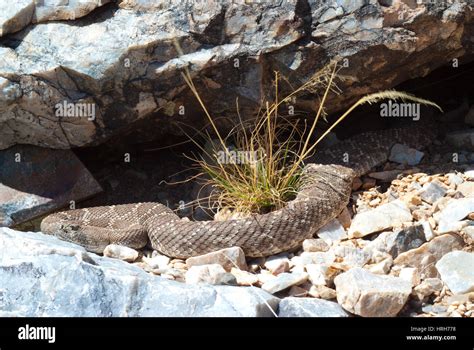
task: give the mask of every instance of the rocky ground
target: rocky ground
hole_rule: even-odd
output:
[[[108,257],[123,260],[153,275],[191,285],[217,285],[252,286],[280,298],[279,314],[289,316],[404,316],[431,317],[435,316],[474,317],[474,166],[469,165],[474,159],[470,151],[456,151],[454,136],[448,136],[447,143],[438,141],[425,152],[395,145],[387,163],[354,182],[351,203],[339,216],[320,229],[312,239],[305,240],[300,249],[265,258],[247,259],[240,248],[235,247],[184,260],[168,258],[152,250],[137,251],[119,246],[109,246],[103,254]]]
[[[448,137],[448,142],[437,142],[427,150],[420,151],[396,145],[387,163],[354,182],[351,202],[341,214],[318,231],[312,239],[305,240],[300,249],[265,258],[247,259],[240,248],[235,247],[184,260],[169,258],[149,249],[139,251],[119,246],[109,246],[102,257],[86,252],[81,247],[36,233],[24,233],[5,229],[1,232],[0,282],[4,279],[0,309],[7,315],[172,315],[195,316],[225,315],[238,316],[357,316],[474,317],[474,169],[470,150],[460,151]],[[32,301],[20,293],[25,284],[38,289]],[[16,293],[26,300],[21,308],[13,306]],[[79,302],[84,304],[84,310],[70,307]],[[184,299],[175,306],[173,301]],[[12,287],[19,289],[12,294]]]

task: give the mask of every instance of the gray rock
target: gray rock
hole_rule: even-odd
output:
[[[346,238],[347,238],[346,232],[339,220],[333,219],[321,228],[319,230],[316,235],[323,240],[330,246],[333,242],[337,242]]]
[[[376,250],[388,253],[394,258],[395,258],[402,253],[420,246],[426,241],[424,229],[422,225],[415,225],[407,228],[398,230],[393,232],[383,232],[374,240],[369,243],[364,249],[364,251],[369,251]]]
[[[426,183],[423,187],[423,188],[419,195],[420,195],[421,199],[428,203],[432,204],[442,197],[446,194],[447,190],[444,185],[443,185],[438,181],[434,181],[432,182]]]
[[[205,283],[213,285],[233,285],[237,284],[235,276],[225,271],[221,265],[217,264],[210,264],[208,265],[204,265],[192,266],[186,273],[185,277],[186,283],[192,284]]]
[[[73,20],[85,16],[98,7],[110,2],[112,0],[94,0],[82,1],[78,0],[60,1],[54,1],[52,5],[49,1],[18,0],[13,2],[8,0],[0,0],[0,8],[2,8],[2,12],[0,15],[0,37],[10,33],[16,32],[24,28],[30,24],[55,20]]]
[[[464,240],[458,235],[449,233],[437,237],[415,249],[410,250],[401,254],[394,259],[394,264],[403,267],[416,267],[420,272],[422,278],[437,277],[437,271],[434,264],[446,254],[452,251],[462,249],[464,245]]]
[[[447,307],[443,305],[438,304],[432,305],[434,304],[427,304],[423,306],[422,307],[422,311],[425,313],[432,313],[439,314],[443,313],[447,311]]]
[[[423,76],[440,64],[459,56],[460,47],[466,55],[472,54],[472,48],[463,44],[470,40],[469,27],[473,21],[468,4],[457,4],[445,9],[439,6],[419,6],[416,11],[406,11],[402,19],[396,14],[392,20],[377,2],[364,0],[331,2],[315,1],[306,2],[284,1],[278,7],[268,1],[248,3],[238,1],[229,3],[197,1],[120,1],[118,10],[114,4],[84,19],[74,19],[86,14],[107,1],[68,1],[67,5],[51,7],[43,12],[36,10],[47,7],[45,1],[12,1],[2,0],[1,34],[11,33],[6,45],[0,47],[0,75],[18,88],[19,92],[7,103],[0,103],[0,149],[19,143],[27,143],[55,148],[79,147],[98,143],[131,131],[140,119],[149,133],[141,131],[140,138],[179,133],[179,128],[167,122],[185,106],[185,115],[179,115],[183,123],[199,127],[207,121],[196,117],[200,110],[180,76],[182,66],[190,66],[196,79],[195,83],[209,110],[219,111],[220,117],[235,116],[235,100],[238,96],[244,115],[250,115],[257,110],[264,92],[271,88],[256,57],[266,54],[268,71],[280,71],[298,81],[303,81],[331,58],[337,56],[347,58],[350,63],[352,80],[339,82],[344,94],[330,96],[327,105],[329,113],[349,106],[361,92],[349,88],[353,81],[365,81],[370,93],[393,87],[408,77]],[[97,103],[97,118],[94,123],[81,117],[65,121],[55,115],[55,105],[64,101]],[[370,55],[383,64],[366,69],[364,64]],[[413,40],[413,33],[430,31],[434,34],[419,41]],[[184,54],[179,56],[173,45],[174,40],[182,43]],[[38,25],[29,23],[43,19],[63,19]],[[423,59],[409,60],[414,51]],[[310,36],[317,38],[318,43],[306,39]],[[303,108],[308,102],[298,102]]]
[[[363,237],[372,233],[403,225],[401,223],[412,221],[412,216],[408,207],[400,200],[395,200],[389,203],[384,204],[374,209],[357,214],[354,218],[348,232],[349,237],[357,238],[358,237]]]
[[[355,268],[337,276],[334,281],[336,288],[338,302],[345,310],[358,315],[366,317],[389,317],[396,316],[405,304],[411,292],[411,283],[403,279],[397,277],[376,275],[371,273],[365,269]]]
[[[417,150],[401,144],[395,144],[392,148],[389,157],[390,161],[402,164],[406,164],[412,166],[416,165],[420,163],[424,155],[424,153]]]
[[[134,261],[138,258],[139,254],[136,250],[128,247],[114,244],[109,244],[111,245],[106,246],[103,253],[106,257],[114,258],[129,262],[133,262]]]
[[[464,233],[468,236],[469,236],[472,241],[474,241],[474,226],[468,226],[463,229],[463,233]]]
[[[19,145],[0,152],[0,227],[17,225],[48,213],[71,205],[101,192],[102,188],[73,152],[68,150],[54,150],[25,145]],[[1,123],[2,113],[0,110],[0,129],[2,129]]]
[[[454,251],[456,252],[451,252],[445,255],[436,263],[436,267],[441,275],[441,279],[445,282],[451,291],[456,294],[462,294],[474,291],[474,253],[472,253],[461,251]]]
[[[447,176],[449,184],[459,185],[463,183],[464,181],[462,177],[457,174],[452,173],[448,173]]]
[[[454,233],[458,233],[464,229],[467,225],[468,227],[468,222],[466,221],[447,221],[443,220],[439,222],[437,229],[437,234],[441,234],[453,232]]]
[[[277,276],[264,283],[261,287],[263,290],[268,292],[272,294],[276,293],[292,286],[301,284],[307,281],[308,277],[307,273],[282,273]]]
[[[200,317],[221,316],[272,316],[280,300],[261,290],[251,287],[214,286],[206,285],[188,285],[149,274],[137,267],[119,260],[102,257],[86,252],[83,248],[40,233],[28,233],[15,231],[5,228],[0,228],[0,310],[12,316],[43,317],[113,317],[128,316],[132,317],[167,316],[181,317],[188,316]]]
[[[281,317],[349,317],[348,313],[340,306],[337,303],[325,300],[314,298],[305,298],[289,297],[284,299],[280,302],[278,316]]]
[[[448,230],[457,230],[457,226],[453,227],[453,222],[458,222],[474,211],[474,198],[461,198],[459,199],[451,199],[445,207],[441,211],[434,214],[435,221],[438,221],[438,226],[441,226],[441,231],[445,232]],[[460,223],[455,225],[461,225]]]
[[[447,134],[446,137],[446,141],[453,146],[457,148],[460,148],[472,151],[474,150],[474,129],[469,129],[465,130],[461,130],[453,131]]]
[[[189,258],[185,261],[188,268],[195,266],[213,264],[218,264],[222,266],[225,270],[229,272],[234,267],[238,268],[242,270],[247,270],[247,264],[245,259],[245,255],[243,251],[240,247],[231,247],[199,256]]]
[[[462,183],[457,186],[456,190],[460,193],[465,197],[470,198],[474,197],[474,182],[468,181],[463,183]]]

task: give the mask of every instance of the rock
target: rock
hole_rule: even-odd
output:
[[[170,263],[170,258],[166,256],[160,255],[156,255],[151,258],[148,258],[144,257],[143,259],[145,263],[153,269],[164,269],[168,268],[168,264]]]
[[[258,283],[261,285],[262,285],[270,281],[272,281],[277,277],[266,270],[263,270],[257,275],[258,279]]]
[[[461,251],[456,251],[445,254],[436,264],[436,267],[440,274],[442,279],[454,294],[462,294],[474,291],[474,253],[472,253]]]
[[[403,173],[403,170],[396,169],[394,170],[388,170],[386,171],[369,173],[369,176],[375,179],[385,182],[390,182],[395,179],[396,179],[399,174]]]
[[[464,172],[464,176],[470,181],[473,181],[474,179],[474,170],[470,169],[472,170],[467,170]]]
[[[435,181],[428,183],[424,184],[423,187],[422,191],[420,192],[420,196],[422,200],[428,203],[432,204],[442,197],[446,194],[447,190],[440,182],[435,180]]]
[[[446,306],[438,304],[432,305],[434,304],[427,304],[423,306],[422,307],[422,311],[425,313],[436,314],[436,316],[437,316],[445,317],[450,316],[446,314],[447,308]]]
[[[437,234],[441,234],[453,232],[454,233],[461,232],[464,227],[468,226],[468,222],[466,221],[452,221],[454,222],[446,221],[440,221],[438,225],[437,232]]]
[[[336,260],[336,255],[331,251],[326,252],[303,252],[300,256],[296,256],[291,259],[291,262],[295,265],[302,265],[304,266],[310,264],[324,264],[329,265]]]
[[[337,303],[319,299],[311,298],[301,298],[289,297],[284,299],[280,302],[278,316],[281,317],[347,317],[349,316]]]
[[[210,264],[208,265],[200,265],[192,266],[186,273],[185,277],[186,283],[193,284],[202,283],[206,283],[214,285],[233,285],[237,283],[235,277],[231,274],[226,272],[222,266],[218,264]]]
[[[243,251],[240,247],[231,247],[199,256],[188,258],[186,261],[186,265],[190,268],[194,266],[213,264],[218,264],[222,266],[225,270],[229,272],[234,267],[238,268],[242,270],[247,270],[247,264],[245,259],[245,255]]]
[[[325,225],[317,232],[317,236],[323,240],[329,245],[344,239],[348,237],[347,236],[345,229],[337,219],[333,219]]]
[[[405,304],[411,292],[411,283],[398,277],[376,275],[371,273],[365,269],[358,268],[354,268],[337,276],[334,281],[336,288],[338,303],[346,310],[352,313],[365,317],[389,317],[396,316]]]
[[[450,185],[459,185],[463,183],[464,181],[462,177],[457,174],[452,173],[448,173],[450,174],[447,174],[448,182]]]
[[[461,193],[464,197],[470,198],[474,197],[474,182],[472,182],[468,181],[460,184],[456,187],[457,192]]]
[[[389,253],[393,258],[395,258],[402,253],[420,246],[426,241],[424,231],[422,225],[415,225],[407,228],[398,230],[393,232],[383,232],[375,239],[368,244],[364,249],[364,251],[369,252],[373,250],[376,250]]]
[[[334,248],[334,254],[339,257],[343,259],[344,264],[350,267],[361,267],[365,265],[369,261],[371,257],[369,253],[368,253],[362,249],[354,247],[348,246],[343,246],[341,245]]]
[[[101,187],[72,151],[64,150],[53,150],[24,145],[20,145],[0,152],[0,227],[17,225],[64,207],[74,207],[75,203],[102,192]],[[0,125],[2,125],[2,114],[0,110]]]
[[[446,136],[445,140],[451,145],[457,148],[465,149],[470,151],[474,151],[474,129],[468,129],[466,130],[460,130],[449,132]]]
[[[434,218],[438,223],[441,228],[441,231],[445,232],[453,227],[452,222],[458,222],[463,219],[471,213],[474,212],[474,198],[461,198],[459,199],[451,199],[445,207],[440,211],[434,214]],[[455,224],[454,230],[457,230],[457,227],[463,224]],[[440,229],[437,230],[440,231]]]
[[[443,287],[443,283],[440,279],[436,278],[428,278],[424,280],[423,281],[423,282],[415,287],[413,291],[419,300],[424,300],[436,292],[440,292],[441,291]]]
[[[361,188],[362,184],[363,184],[361,179],[359,177],[355,177],[352,184],[352,190],[355,191],[359,190]]]
[[[415,249],[410,250],[401,254],[394,259],[394,264],[404,267],[416,267],[420,272],[422,278],[432,277],[436,277],[436,270],[434,276],[432,270],[429,269],[430,265],[434,269],[434,264],[446,254],[452,251],[462,249],[464,245],[463,239],[458,234],[445,234],[435,238]]]
[[[302,288],[299,286],[292,286],[289,291],[288,294],[289,296],[294,297],[306,297],[308,294],[308,290],[304,289],[306,288]]]
[[[390,203],[384,204],[374,209],[364,212],[356,214],[349,229],[348,234],[351,238],[363,237],[372,233],[395,227],[400,226],[405,222],[408,222],[412,220],[412,216],[407,206],[401,200],[395,200]]]
[[[264,265],[272,274],[277,275],[284,272],[288,272],[290,269],[290,261],[287,254],[283,253],[278,255],[270,256],[266,261]]]
[[[283,290],[294,285],[298,285],[307,281],[308,275],[304,273],[282,273],[274,278],[264,283],[261,287],[263,290],[273,294]]]
[[[425,238],[426,241],[429,241],[435,237],[436,235],[433,231],[429,221],[423,220],[424,221],[419,221],[419,224],[421,224]]]
[[[399,277],[410,282],[411,286],[417,286],[421,281],[420,274],[418,269],[413,267],[405,267],[407,268],[402,268],[399,273]]]
[[[114,244],[113,244],[106,246],[103,252],[104,256],[118,259],[129,262],[133,262],[134,261],[138,258],[139,254],[136,250],[128,247]]]
[[[196,79],[195,84],[209,110],[218,110],[223,119],[235,114],[235,99],[241,101],[242,114],[250,115],[258,108],[264,92],[271,89],[256,53],[263,53],[268,57],[266,71],[282,71],[296,81],[303,81],[331,58],[337,56],[347,58],[351,63],[351,81],[338,82],[343,94],[328,96],[328,113],[348,107],[362,92],[352,87],[353,81],[364,81],[367,88],[362,93],[375,92],[396,86],[408,77],[424,76],[443,63],[459,56],[460,49],[467,56],[472,53],[471,47],[463,43],[470,41],[471,11],[468,4],[460,3],[447,9],[440,6],[419,6],[416,11],[407,10],[389,22],[385,7],[374,1],[341,2],[346,8],[330,2],[295,3],[286,1],[276,8],[272,2],[234,2],[230,4],[197,1],[183,2],[121,1],[118,9],[115,4],[106,5],[96,14],[78,19],[107,1],[69,1],[67,5],[38,6],[46,2],[21,0],[2,7],[1,35],[9,34],[7,42],[0,50],[0,75],[17,93],[8,95],[1,89],[0,100],[9,99],[0,105],[4,127],[0,128],[0,149],[19,143],[27,143],[54,148],[80,147],[94,145],[130,132],[138,120],[147,126],[141,129],[141,140],[153,133],[157,137],[179,133],[179,128],[169,124],[169,118],[177,115],[183,105],[187,108],[181,122],[199,128],[207,121],[195,117],[200,110],[180,76],[182,66],[190,66]],[[61,120],[54,113],[56,103],[82,100],[98,104],[95,123],[82,118],[72,119],[61,132]],[[372,57],[382,64],[366,69],[367,57]],[[179,55],[172,44],[179,40],[185,54]],[[431,33],[413,41],[413,33]],[[43,20],[64,19],[36,25],[30,23]],[[317,44],[311,41],[301,43],[309,36],[317,39]],[[409,60],[415,51],[421,59]]]
[[[371,178],[365,178],[363,183],[362,185],[362,189],[364,190],[368,190],[375,187],[376,185],[376,180]]]
[[[344,208],[337,218],[343,227],[344,229],[348,229],[350,227],[351,223],[351,215],[347,207],[344,207]]]
[[[471,106],[471,107],[468,112],[465,116],[464,121],[465,123],[471,126],[474,126],[474,106]]]
[[[329,245],[322,239],[308,239],[304,240],[302,245],[305,252],[325,252],[329,250]]]
[[[468,236],[469,236],[472,241],[474,241],[474,226],[466,226],[468,227],[463,228],[463,233],[464,233]]]
[[[327,274],[329,267],[328,265],[316,264],[309,264],[305,267],[309,277],[309,279],[313,285],[327,285],[328,281]]]
[[[366,264],[366,267],[371,273],[384,275],[389,273],[390,269],[393,264],[393,259],[390,257],[380,262],[367,266]]]
[[[336,299],[336,291],[333,289],[323,285],[312,285],[308,293],[310,295],[313,297],[327,300],[331,300]]]
[[[237,284],[240,285],[244,286],[248,286],[256,284],[259,280],[258,276],[252,273],[235,268],[231,268],[231,273],[236,279]]]
[[[401,144],[395,144],[392,148],[389,157],[389,161],[390,161],[402,164],[406,164],[412,166],[419,164],[424,155],[424,153],[417,150]]]
[[[450,305],[457,304],[464,304],[470,302],[474,302],[474,293],[472,292],[464,294],[455,294],[446,298],[446,304]]]
[[[203,317],[230,316],[239,317],[272,316],[280,300],[259,289],[248,287],[214,286],[201,284],[193,285],[172,281],[147,273],[140,268],[120,260],[103,257],[87,252],[81,247],[41,233],[20,232],[0,227],[0,284],[2,288],[2,297],[0,301],[0,309],[12,316],[41,317],[168,317]]]
[[[0,18],[0,37],[10,33],[19,31],[26,27],[31,23],[35,23],[59,20],[72,20],[77,19],[86,15],[97,8],[110,2],[110,0],[67,1],[57,2],[53,4],[41,1],[23,0],[19,0],[14,3],[6,1],[1,3],[2,9],[2,15]]]

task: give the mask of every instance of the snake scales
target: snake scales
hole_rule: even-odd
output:
[[[257,215],[243,219],[223,221],[191,221],[179,218],[171,209],[159,203],[140,203],[80,209],[57,213],[48,216],[42,221],[41,230],[45,233],[52,234],[61,239],[82,245],[89,251],[101,253],[108,244],[117,244],[139,249],[146,245],[149,239],[153,248],[166,255],[179,258],[186,258],[207,253],[228,247],[240,246],[248,257],[257,257],[273,255],[299,246],[305,238],[309,238],[321,227],[339,214],[348,203],[354,177],[359,176],[387,160],[391,147],[397,142],[416,148],[424,147],[430,143],[434,136],[432,131],[420,125],[416,127],[392,129],[364,133],[343,141],[309,159],[305,168],[303,185],[295,199],[284,208],[267,214]]]

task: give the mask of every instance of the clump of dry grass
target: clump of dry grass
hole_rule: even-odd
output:
[[[383,99],[408,100],[441,108],[433,102],[413,96],[407,93],[390,90],[367,95],[356,102],[314,142],[311,141],[319,120],[325,116],[324,106],[330,92],[339,92],[336,83],[338,67],[337,62],[332,62],[315,74],[305,83],[282,98],[279,97],[279,84],[281,77],[275,71],[274,88],[274,100],[265,102],[260,112],[249,122],[241,119],[237,100],[237,114],[239,122],[228,134],[222,135],[218,129],[214,120],[200,96],[187,69],[181,74],[202,108],[216,136],[215,141],[206,133],[209,140],[207,149],[201,146],[192,136],[190,140],[200,147],[204,155],[194,160],[208,180],[205,185],[213,188],[209,203],[213,203],[213,207],[243,214],[264,213],[284,207],[286,202],[294,198],[300,187],[302,179],[301,175],[305,159],[314,152],[316,147],[324,137],[356,108],[361,105],[375,103]],[[301,92],[321,93],[317,114],[309,126],[306,122],[302,128],[300,122],[279,113],[283,104],[288,103]]]

